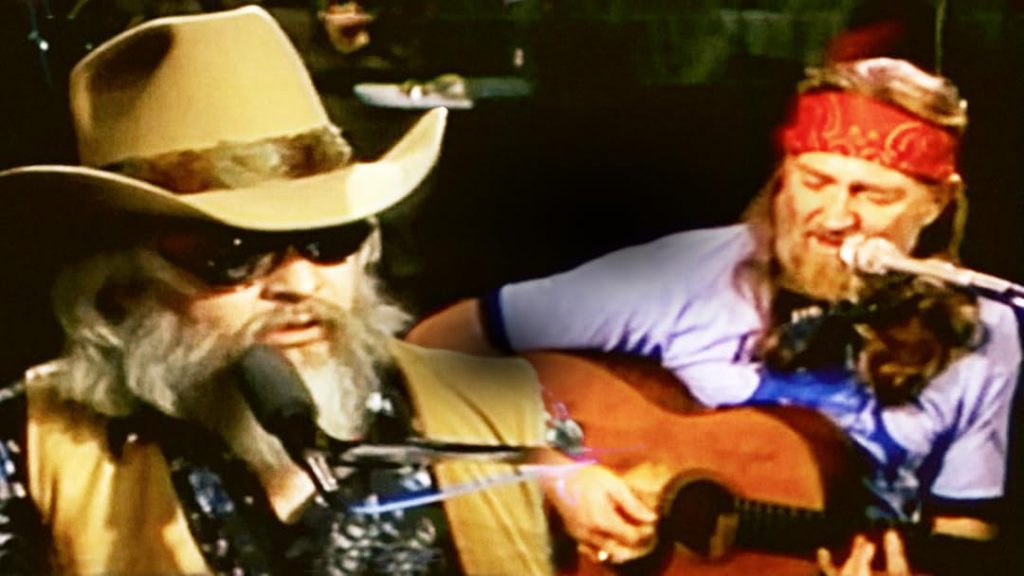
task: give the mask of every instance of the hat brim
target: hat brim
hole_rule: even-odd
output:
[[[447,110],[439,108],[426,113],[387,154],[374,162],[354,163],[333,171],[303,178],[274,180],[253,187],[221,190],[182,195],[140,180],[110,172],[82,166],[47,165],[22,167],[0,172],[0,198],[15,192],[22,196],[16,200],[6,196],[8,205],[38,202],[39,211],[27,211],[30,218],[45,219],[63,199],[113,210],[157,216],[178,217],[210,221],[238,228],[263,231],[282,231],[311,229],[341,225],[371,216],[396,204],[413,192],[429,173],[438,158],[446,120]]]

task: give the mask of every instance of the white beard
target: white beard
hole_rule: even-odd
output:
[[[238,388],[230,370],[246,350],[258,342],[261,331],[296,314],[312,314],[328,328],[329,353],[307,358],[300,354],[290,354],[314,402],[319,426],[329,435],[346,440],[364,435],[367,424],[365,401],[379,387],[378,368],[389,360],[389,340],[406,324],[407,314],[381,296],[369,278],[350,312],[322,300],[308,300],[295,305],[282,304],[278,309],[251,319],[238,334],[213,334],[203,326],[156,302],[136,306],[116,328],[117,339],[71,338],[65,360],[68,375],[61,391],[66,397],[89,405],[101,413],[125,415],[145,403],[170,416],[198,423],[221,436],[236,455],[257,468],[280,466],[288,458],[279,441],[260,426]]]
[[[368,397],[380,387],[376,371],[368,373],[350,368],[334,357],[310,359],[293,359],[295,355],[289,354],[289,358],[295,366],[317,410],[316,418],[319,428],[332,437],[341,440],[353,440],[365,435],[367,425],[365,408]]]

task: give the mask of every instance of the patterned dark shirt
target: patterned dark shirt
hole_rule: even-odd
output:
[[[44,529],[38,512],[29,494],[25,452],[27,404],[23,385],[0,389],[0,574],[47,574],[49,540]]]

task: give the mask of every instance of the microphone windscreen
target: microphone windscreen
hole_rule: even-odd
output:
[[[314,420],[313,402],[296,368],[276,349],[270,346],[261,344],[252,347],[243,354],[237,365],[240,388],[243,395],[260,424],[268,431],[279,436],[294,433],[293,426],[297,423],[307,424],[311,427]]]
[[[850,268],[856,271],[872,274],[883,274],[892,270],[898,270],[899,263],[906,260],[906,256],[894,245],[886,239],[879,237],[867,237],[860,235],[854,235],[847,238],[842,244],[839,254],[841,260]]]
[[[857,269],[858,252],[862,247],[867,239],[863,236],[858,234],[847,237],[841,245],[839,255],[842,262],[852,269]]]

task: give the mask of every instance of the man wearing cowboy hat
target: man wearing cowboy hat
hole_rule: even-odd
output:
[[[803,84],[789,121],[779,133],[782,162],[740,225],[675,234],[646,245],[625,249],[553,277],[508,285],[478,301],[463,301],[420,324],[408,337],[412,342],[486,354],[541,349],[590,349],[643,355],[670,369],[696,398],[710,407],[743,404],[803,405],[817,410],[839,425],[869,457],[873,515],[922,523],[935,532],[985,540],[992,537],[1005,475],[1009,412],[1021,357],[1016,325],[1011,309],[992,301],[912,278],[856,274],[842,261],[840,251],[866,239],[881,239],[916,257],[956,259],[966,205],[957,165],[957,150],[966,122],[966,106],[951,83],[902,61],[880,58],[834,64],[813,72]],[[655,515],[609,470],[595,467],[579,470],[560,490],[546,489],[584,553],[613,562],[628,560],[651,546]],[[873,549],[861,539],[843,574],[868,572]],[[905,568],[896,537],[888,536],[886,548],[897,572]],[[566,484],[575,485],[575,505],[565,500]],[[828,573],[836,573],[827,557],[823,562]]]
[[[332,574],[543,573],[549,571],[547,533],[538,488],[529,482],[512,483],[429,506],[370,514],[325,504],[312,478],[259,422],[239,382],[237,360],[254,347],[274,349],[293,365],[314,407],[311,418],[333,440],[399,442],[414,436],[470,444],[541,445],[545,435],[545,415],[534,376],[524,364],[486,361],[426,350],[392,340],[407,316],[381,295],[370,271],[380,255],[380,237],[373,216],[412,193],[439,156],[445,110],[430,111],[379,161],[360,164],[326,115],[301,60],[277,24],[262,9],[251,7],[225,13],[157,19],[122,34],[92,52],[72,72],[70,92],[82,166],[30,166],[0,173],[0,186],[11,210],[4,211],[4,228],[40,275],[56,267],[52,306],[65,334],[61,358],[32,368],[0,401],[0,572],[118,574],[323,572]],[[451,462],[429,467],[353,471],[340,481],[347,502],[370,504],[384,498],[435,493],[514,473],[507,465]]]

